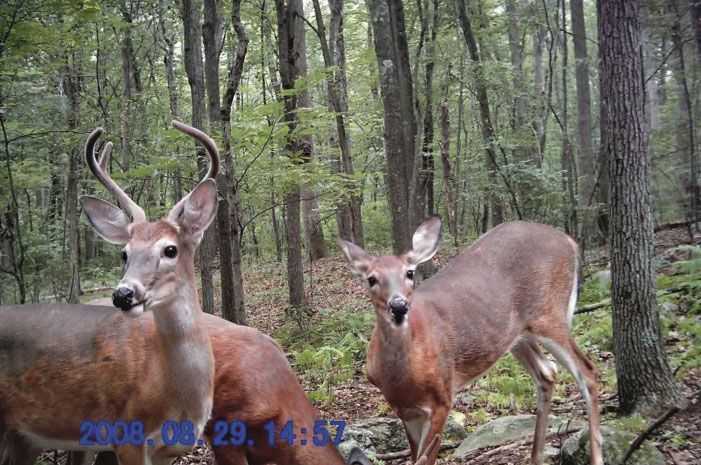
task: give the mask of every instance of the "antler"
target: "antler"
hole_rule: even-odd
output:
[[[134,202],[116,183],[106,172],[106,164],[112,149],[112,142],[107,142],[104,147],[99,162],[95,157],[95,144],[104,131],[102,127],[98,127],[88,136],[85,148],[85,155],[87,164],[92,172],[105,187],[109,191],[114,195],[120,207],[124,210],[131,216],[134,223],[146,221],[146,216],[143,209]]]
[[[208,171],[199,184],[211,179],[215,179],[218,174],[220,164],[218,150],[215,142],[206,134],[198,129],[180,122],[173,120],[172,123],[175,128],[199,141],[206,149],[210,159],[210,165]],[[184,205],[190,194],[188,194],[179,201],[171,210],[168,217],[169,221],[174,222],[181,213]]]
[[[441,442],[440,432],[434,436],[433,440],[429,444],[424,451],[424,452],[415,463],[414,465],[424,465],[428,459],[434,452],[440,448]]]

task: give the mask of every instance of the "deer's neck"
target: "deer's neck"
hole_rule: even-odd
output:
[[[214,374],[214,365],[210,340],[202,321],[202,311],[198,301],[196,289],[189,281],[176,282],[175,290],[170,295],[152,306],[157,335],[164,350],[166,376],[171,380],[171,387],[174,391],[173,395],[181,400],[182,411],[173,413],[195,421],[201,417],[205,419],[209,416],[212,403],[212,389]]]

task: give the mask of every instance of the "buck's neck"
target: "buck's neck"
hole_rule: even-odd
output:
[[[204,422],[210,414],[212,405],[212,388],[214,376],[214,364],[210,340],[202,321],[202,311],[198,301],[196,288],[192,279],[175,279],[173,292],[150,307],[153,313],[156,330],[161,345],[164,349],[166,377],[171,380],[172,398],[177,400],[179,411],[173,412],[173,415],[188,419],[196,423]]]

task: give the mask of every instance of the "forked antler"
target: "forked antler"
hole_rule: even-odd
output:
[[[441,438],[440,434],[436,434],[431,442],[427,447],[424,452],[415,463],[414,465],[424,465],[432,454],[440,448],[441,442]]]
[[[199,141],[206,149],[210,159],[210,165],[208,171],[199,184],[203,183],[209,179],[215,179],[218,174],[220,165],[218,151],[216,144],[208,135],[198,129],[180,122],[173,120],[172,123],[175,128]],[[169,221],[174,222],[181,213],[184,205],[190,194],[188,194],[179,201],[171,210],[168,217]]]
[[[109,191],[113,194],[121,208],[130,215],[134,223],[146,221],[146,216],[143,209],[134,202],[117,184],[106,172],[105,166],[112,149],[112,143],[108,141],[102,151],[99,163],[95,156],[95,144],[104,131],[102,127],[98,127],[89,135],[86,143],[85,150],[86,161],[88,166],[92,172],[105,187]]]

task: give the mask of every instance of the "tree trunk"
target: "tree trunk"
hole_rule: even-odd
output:
[[[285,148],[289,157],[299,162],[299,154],[310,156],[310,148],[304,139],[295,138],[292,134],[298,123],[297,119],[298,97],[297,93],[292,92],[296,81],[300,78],[299,59],[300,55],[299,44],[299,33],[304,30],[302,0],[275,0],[277,16],[279,65],[282,88],[286,91],[283,97],[285,108],[284,120],[289,130]],[[306,307],[306,302],[304,290],[304,274],[301,249],[300,192],[299,185],[295,185],[289,189],[285,196],[287,240],[287,264],[289,296],[290,307],[295,311]]]
[[[348,111],[348,104],[344,27],[343,0],[329,0],[329,6],[331,13],[328,43],[326,36],[319,0],[314,0],[314,6],[319,37],[322,47],[322,52],[325,67],[335,67],[334,75],[326,80],[331,107],[335,114],[337,139],[341,155],[339,162],[339,172],[344,173],[348,178],[352,178],[354,174],[351,146],[351,140],[346,127],[345,116]],[[362,193],[358,194],[354,189],[349,198],[339,202],[337,209],[337,224],[340,238],[350,241],[362,246],[364,242],[361,212],[361,199]]]
[[[423,212],[413,211],[417,204],[410,196],[410,186],[415,179],[414,172],[417,128],[414,110],[413,88],[402,1],[368,0],[368,5],[373,33],[374,48],[378,64],[384,112],[384,139],[387,164],[388,201],[391,212],[393,245],[394,253],[403,253],[411,247],[411,239],[414,228],[422,220]]]
[[[580,236],[586,240],[593,240],[597,233],[593,204],[595,203],[594,192],[596,181],[595,162],[591,129],[591,98],[589,82],[589,69],[583,0],[570,0],[570,5],[576,69],[577,114],[578,156],[578,173],[580,181],[580,194],[579,207],[582,214],[581,222],[582,230]]]
[[[477,44],[467,12],[465,2],[461,0],[456,0],[459,23],[463,32],[465,40],[474,69],[474,77],[480,116],[482,137],[485,146],[486,164],[490,187],[489,194],[489,199],[491,206],[491,222],[492,227],[504,222],[504,206],[497,192],[497,151],[495,145],[495,134],[493,126],[485,76],[482,69],[479,51]]]
[[[669,0],[669,10],[673,17],[672,34],[672,42],[677,54],[677,63],[675,73],[679,86],[680,102],[679,106],[678,147],[686,157],[689,170],[685,189],[688,194],[688,205],[687,218],[694,226],[701,219],[699,205],[701,203],[697,168],[694,119],[692,102],[689,89],[681,29],[680,11],[676,0]]]
[[[457,212],[456,189],[456,180],[452,170],[450,158],[450,131],[449,108],[447,99],[440,106],[441,147],[441,159],[443,170],[443,181],[446,215],[449,230],[457,246]]]
[[[217,118],[223,131],[224,149],[222,168],[218,180],[221,196],[220,207],[217,215],[220,232],[220,251],[222,314],[227,320],[244,325],[248,323],[244,303],[244,293],[241,257],[240,203],[238,187],[238,182],[235,178],[234,161],[231,139],[231,110],[234,96],[237,94],[241,79],[249,40],[240,17],[241,0],[232,0],[232,22],[238,40],[235,52],[235,57],[230,66],[225,93]],[[205,0],[211,4],[214,0]]]
[[[82,154],[80,147],[73,147],[69,152],[69,165],[66,183],[65,203],[66,241],[68,252],[69,281],[67,287],[67,303],[78,304],[81,290],[79,270],[80,266],[79,207],[78,202],[80,174]],[[74,51],[67,53],[64,78],[64,87],[69,103],[67,118],[67,127],[72,130],[78,130],[80,122],[80,88],[81,70],[79,52]]]
[[[182,15],[184,30],[184,62],[191,93],[192,109],[192,126],[207,131],[207,116],[205,104],[205,89],[202,50],[201,3],[197,0],[182,0]],[[199,263],[202,286],[202,306],[204,311],[208,313],[214,313],[214,286],[212,272],[216,244],[214,232],[214,228],[210,227],[205,233],[199,249]],[[197,144],[197,155],[199,168],[202,176],[207,168],[206,156],[202,147]]]
[[[618,383],[618,397],[622,413],[627,414],[637,411],[650,411],[678,403],[680,397],[665,355],[660,329],[655,290],[653,222],[651,218],[647,153],[648,140],[645,127],[644,94],[640,46],[639,3],[635,0],[606,0],[597,3],[599,38],[601,106],[604,119],[602,150],[608,158],[610,201],[609,205],[614,345]]]
[[[434,172],[435,164],[433,151],[434,139],[433,86],[433,82],[435,53],[438,21],[438,0],[433,0],[428,10],[426,23],[430,25],[430,38],[426,52],[425,63],[425,107],[423,125],[423,138],[422,149],[421,172],[417,175],[418,183],[416,196],[421,198],[425,197],[425,211],[422,207],[423,216],[433,216],[435,211],[434,190]]]

